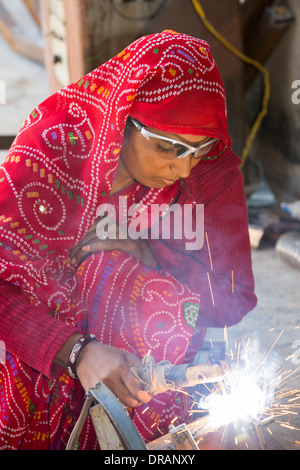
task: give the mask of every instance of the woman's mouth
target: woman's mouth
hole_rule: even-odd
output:
[[[168,185],[166,186],[174,184],[177,180],[173,180],[169,179],[161,178],[162,182],[166,185]]]

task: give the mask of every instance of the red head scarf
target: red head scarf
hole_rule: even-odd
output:
[[[148,127],[152,127],[175,134],[185,134],[202,135],[219,138],[224,146],[228,147],[230,142],[227,130],[227,114],[226,99],[223,82],[211,53],[209,45],[205,41],[179,34],[173,33],[171,39],[168,32],[161,34],[161,40],[156,43],[156,47],[152,48],[153,44],[149,44],[149,48],[153,55],[152,59],[156,60],[149,70],[146,77],[140,85],[135,98],[130,114]],[[167,41],[165,34],[169,35]]]
[[[150,126],[174,133],[189,133],[219,138],[226,147],[230,144],[226,123],[226,104],[224,86],[208,45],[205,41],[170,31],[139,38],[119,54],[77,82],[54,94],[37,107],[26,120],[12,146],[0,171],[1,190],[0,195],[0,242],[1,277],[15,284],[34,297],[46,303],[50,309],[55,310],[59,301],[62,312],[69,309],[68,293],[65,289],[65,266],[69,251],[89,229],[95,220],[97,207],[107,201],[112,185],[120,152],[125,124],[129,114]],[[170,202],[177,190],[177,184],[161,189],[148,189],[143,203]]]

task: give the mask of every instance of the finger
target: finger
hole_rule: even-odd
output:
[[[96,234],[95,231],[88,233],[88,236],[84,237],[81,242],[70,250],[69,255],[69,259],[71,260],[71,264],[73,264],[78,263],[80,259],[84,256],[86,256],[86,252],[99,251],[90,249],[92,250],[87,249],[83,250],[83,248],[87,246],[94,245],[95,243],[99,243],[99,239]]]
[[[70,250],[69,255],[69,259],[72,260],[75,258],[73,264],[77,262],[81,257],[81,251],[84,246],[89,245],[93,240],[97,241],[101,240],[101,241],[110,239],[115,240],[119,237],[117,231],[113,228],[109,231],[104,231],[100,230],[98,233],[97,228],[99,221],[98,219],[93,225],[89,231],[84,236],[81,241]],[[102,249],[100,248],[94,249],[94,251],[98,251]],[[102,240],[100,235],[104,235],[103,236]],[[93,251],[88,249],[85,251]],[[111,248],[106,248],[109,249]]]
[[[111,386],[111,389],[113,392],[125,406],[134,408],[135,407],[139,406],[143,403],[142,402],[134,396],[122,382],[117,383],[119,384],[114,384],[113,389]]]
[[[148,403],[151,399],[152,398],[150,394],[144,390],[143,386],[142,385],[135,375],[130,372],[131,373],[127,374],[123,377],[121,376],[122,379],[124,384],[130,393],[140,404],[143,403]]]
[[[91,231],[93,232],[88,232],[79,243],[72,248],[71,249],[69,253],[69,258],[72,259],[79,253],[83,246],[84,246],[92,240],[96,235],[95,231]]]
[[[72,248],[71,249],[69,253],[69,258],[72,259],[79,250],[92,238],[96,236],[96,230],[99,219],[97,219],[86,234],[83,237],[77,245],[76,245]]]
[[[120,248],[120,244],[115,240],[100,240],[102,241],[96,240],[92,240],[89,244],[82,247],[82,251],[85,253],[89,253],[99,251],[105,251],[118,249]]]
[[[81,263],[85,257],[92,253],[100,251],[111,251],[121,249],[123,248],[120,245],[117,240],[106,240],[100,241],[97,237],[88,241],[89,245],[85,245],[78,249],[78,250],[73,256],[70,260],[70,265],[75,265]]]

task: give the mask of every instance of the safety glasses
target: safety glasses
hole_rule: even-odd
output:
[[[140,122],[130,117],[131,122],[140,134],[147,140],[154,151],[160,152],[169,158],[184,158],[190,154],[192,154],[193,158],[211,160],[217,159],[219,155],[211,157],[207,157],[218,144],[220,139],[212,138],[208,138],[199,145],[200,146],[195,147],[176,139],[163,136],[147,130]],[[223,153],[224,149],[221,153]]]

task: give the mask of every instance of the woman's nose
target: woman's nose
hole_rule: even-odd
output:
[[[187,178],[190,174],[191,171],[193,167],[192,162],[192,155],[187,155],[187,156],[181,159],[177,159],[176,161],[172,162],[172,168],[171,166],[172,173],[177,175],[178,177],[183,178]]]

